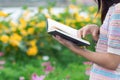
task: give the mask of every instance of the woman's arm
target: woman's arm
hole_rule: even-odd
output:
[[[62,37],[56,36],[55,39],[68,48],[72,51],[79,55],[80,55],[93,62],[103,67],[108,69],[115,70],[118,66],[120,63],[120,56],[118,55],[116,55],[108,53],[104,53],[92,52],[88,50],[84,49],[81,49],[81,48],[66,40],[61,38]]]
[[[118,66],[120,63],[120,56],[118,55],[113,54],[109,53],[104,53],[92,52],[84,49],[80,49],[80,48],[76,46],[77,47],[74,47],[68,48],[77,54],[82,56],[95,63],[103,67],[108,69],[115,70]]]

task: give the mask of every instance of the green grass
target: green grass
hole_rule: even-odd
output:
[[[69,66],[64,68],[58,67],[51,73],[51,74],[47,76],[45,80],[88,80],[88,76],[85,75],[85,66],[84,65],[80,65],[75,63],[72,63],[68,65]]]
[[[89,77],[85,75],[85,70],[86,66],[82,64],[82,63],[84,59],[81,57],[79,57],[76,55],[69,53],[69,50],[65,50],[66,51],[62,51],[67,53],[65,54],[63,54],[59,55],[59,58],[50,57],[50,60],[48,60],[52,63],[51,64],[54,68],[54,70],[48,74],[45,78],[45,80],[88,80]],[[26,56],[26,61],[22,61],[22,58],[21,61],[11,61],[6,59],[6,62],[4,66],[4,69],[1,69],[0,72],[0,80],[19,80],[19,77],[23,76],[25,79],[26,80],[31,80],[31,77],[33,73],[36,73],[38,76],[43,75],[45,74],[44,69],[44,67],[40,65],[44,62],[41,57],[32,57],[27,59],[27,58]]]

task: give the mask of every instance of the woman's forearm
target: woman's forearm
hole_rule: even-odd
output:
[[[82,49],[81,49],[78,47],[73,47],[75,48],[70,48],[71,50],[77,54],[82,56],[95,63],[105,68],[115,70],[118,66],[118,65],[120,62],[120,56],[114,55],[115,54],[102,53],[92,52],[88,50]]]
[[[120,63],[120,56],[109,53],[104,53],[92,52],[88,50],[82,49],[80,47],[76,46],[72,43],[66,40],[61,38],[62,37],[56,36],[55,39],[68,48],[77,54],[82,56],[91,61],[105,68],[115,70],[118,66]]]

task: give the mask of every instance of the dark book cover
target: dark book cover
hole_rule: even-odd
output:
[[[84,42],[78,40],[66,35],[59,32],[55,30],[56,31],[47,32],[50,34],[54,36],[58,35],[63,38],[67,40],[72,42],[73,43],[78,46],[87,46],[91,45]]]

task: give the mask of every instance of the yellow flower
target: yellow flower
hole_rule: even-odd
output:
[[[19,22],[20,20],[20,24],[21,26],[19,27],[25,28],[27,25],[27,21],[26,23],[25,19],[21,18],[20,18]]]
[[[14,33],[12,36],[12,38],[18,41],[21,41],[22,40],[22,36],[18,35],[20,34]]]
[[[72,19],[66,19],[66,25],[70,25],[72,23]]]
[[[91,12],[95,10],[94,6],[90,6],[92,7],[89,7],[89,9]]]
[[[8,15],[8,14],[2,11],[0,11],[0,17],[7,17]]]
[[[2,34],[2,32],[4,31],[0,30],[0,34]]]
[[[72,4],[70,4],[69,7],[71,9],[78,9],[78,7]]]
[[[91,20],[90,17],[88,17],[84,20],[87,22],[89,22]]]
[[[37,27],[44,28],[46,26],[46,22],[44,21],[42,21],[36,25]]]
[[[12,32],[15,32],[17,28],[18,25],[14,22],[12,21],[10,21],[10,26],[12,27],[10,27]]]
[[[80,9],[76,6],[72,4],[68,6],[70,7],[69,8],[73,10],[74,12],[78,12],[79,10]]]
[[[23,17],[27,17],[30,13],[30,10],[26,10],[23,14]]]
[[[15,33],[12,35],[11,34],[10,40],[10,44],[13,46],[18,46],[20,42],[22,39],[22,38],[19,34]]]
[[[71,24],[71,27],[76,28],[76,25],[75,24]]]
[[[28,28],[27,32],[29,33],[27,34],[33,34],[34,32],[34,28]]]
[[[77,12],[73,14],[77,22],[79,22],[83,21],[84,17],[82,16]]]
[[[36,24],[36,22],[35,21],[31,21],[30,24],[31,26],[35,26]]]
[[[15,40],[10,40],[10,44],[15,47],[19,45],[20,42]]]
[[[97,16],[97,13],[94,13],[93,16]]]
[[[36,46],[34,46],[30,47],[27,51],[27,55],[30,56],[35,56],[38,52],[38,50]]]
[[[27,31],[23,29],[22,28],[21,33],[23,36],[27,36]]]
[[[14,32],[17,30],[17,27],[11,27],[11,31]]]
[[[7,43],[9,41],[9,37],[7,35],[3,35],[1,36],[1,40],[3,43]]]
[[[97,23],[97,20],[95,19],[94,18],[93,23]]]
[[[45,14],[46,19],[47,18],[51,18],[51,17],[49,14]]]
[[[5,26],[3,25],[2,27],[5,33],[9,33],[10,31],[11,30],[7,27],[9,26]]]
[[[15,22],[11,21],[10,22],[10,26],[12,27],[16,27],[17,25]]]
[[[79,22],[83,21],[84,19],[84,17],[80,15],[76,17],[76,21]]]
[[[32,46],[35,46],[36,44],[36,40],[32,40],[28,43]]]

